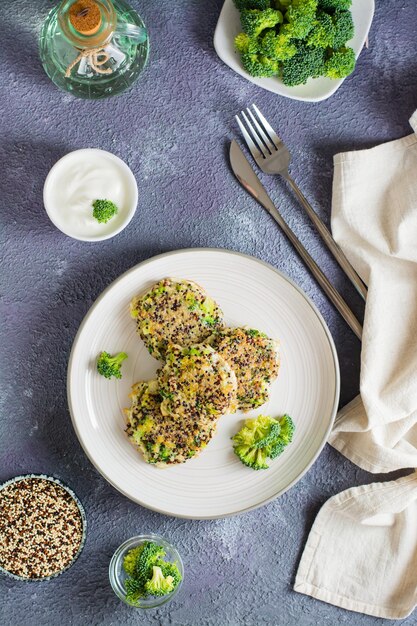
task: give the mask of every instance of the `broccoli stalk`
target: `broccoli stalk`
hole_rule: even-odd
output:
[[[294,424],[292,420],[288,415],[275,419],[269,416],[260,415],[256,418],[246,420],[242,429],[232,437],[234,444],[234,451],[242,463],[255,470],[266,469],[269,467],[267,463],[268,458],[273,459],[283,452],[286,446],[292,441],[294,430]]]
[[[118,353],[117,355],[113,356],[107,352],[103,351],[100,354],[97,360],[97,371],[103,376],[108,379],[114,377],[118,379],[122,379],[121,369],[121,365],[124,360],[128,357],[127,353],[123,352]]]
[[[116,204],[109,200],[105,199],[98,199],[93,202],[93,217],[100,223],[106,223],[115,216],[118,212],[118,208]]]

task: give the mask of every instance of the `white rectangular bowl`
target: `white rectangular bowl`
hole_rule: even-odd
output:
[[[278,77],[266,78],[256,78],[247,73],[242,66],[239,53],[234,48],[234,38],[241,30],[239,11],[235,7],[233,0],[225,0],[216,28],[214,38],[214,47],[219,57],[233,70],[251,82],[269,91],[292,99],[310,102],[318,102],[329,98],[343,83],[344,79],[334,80],[323,77],[308,80],[306,84],[288,88]],[[372,22],[374,11],[374,0],[352,0],[352,14],[355,27],[355,34],[349,44],[354,50],[357,58],[364,45]]]

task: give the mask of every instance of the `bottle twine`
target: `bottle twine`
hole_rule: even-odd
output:
[[[110,68],[102,68],[103,65],[110,59],[110,55],[106,53],[103,47],[82,50],[75,60],[69,65],[65,73],[65,78],[70,78],[72,69],[84,58],[87,58],[90,65],[95,72],[99,74],[110,74],[114,71]]]

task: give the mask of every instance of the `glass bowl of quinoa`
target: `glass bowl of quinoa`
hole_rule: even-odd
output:
[[[73,491],[56,478],[40,474],[29,474],[12,478],[0,485],[0,572],[15,579],[27,581],[49,580],[63,573],[73,564],[80,554],[85,543],[87,524],[84,508]]]

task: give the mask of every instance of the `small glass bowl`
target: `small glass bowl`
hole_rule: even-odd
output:
[[[48,581],[59,576],[70,568],[78,558],[83,550],[86,539],[87,531],[87,521],[84,508],[80,501],[72,489],[71,489],[57,478],[43,474],[32,474],[20,475],[6,481],[0,485],[0,491],[9,486],[23,480],[34,479],[40,479],[55,483],[69,493],[77,505],[80,515],[82,523],[82,538],[77,552],[71,562],[67,564],[64,568],[53,574],[37,578],[29,578],[17,575],[0,566],[0,573],[2,573],[8,577],[18,580],[28,582]]]
[[[170,601],[178,592],[181,586],[184,575],[184,569],[182,560],[177,550],[169,543],[161,537],[157,535],[150,534],[136,536],[124,542],[115,552],[110,562],[109,569],[109,577],[112,588],[116,595],[126,604],[134,608],[146,609],[158,607]],[[151,596],[140,599],[139,604],[132,604],[127,601],[124,583],[128,576],[124,570],[123,565],[124,558],[128,551],[147,541],[154,542],[163,547],[166,552],[165,560],[176,563],[181,574],[182,579],[178,586],[169,594],[162,596]]]

